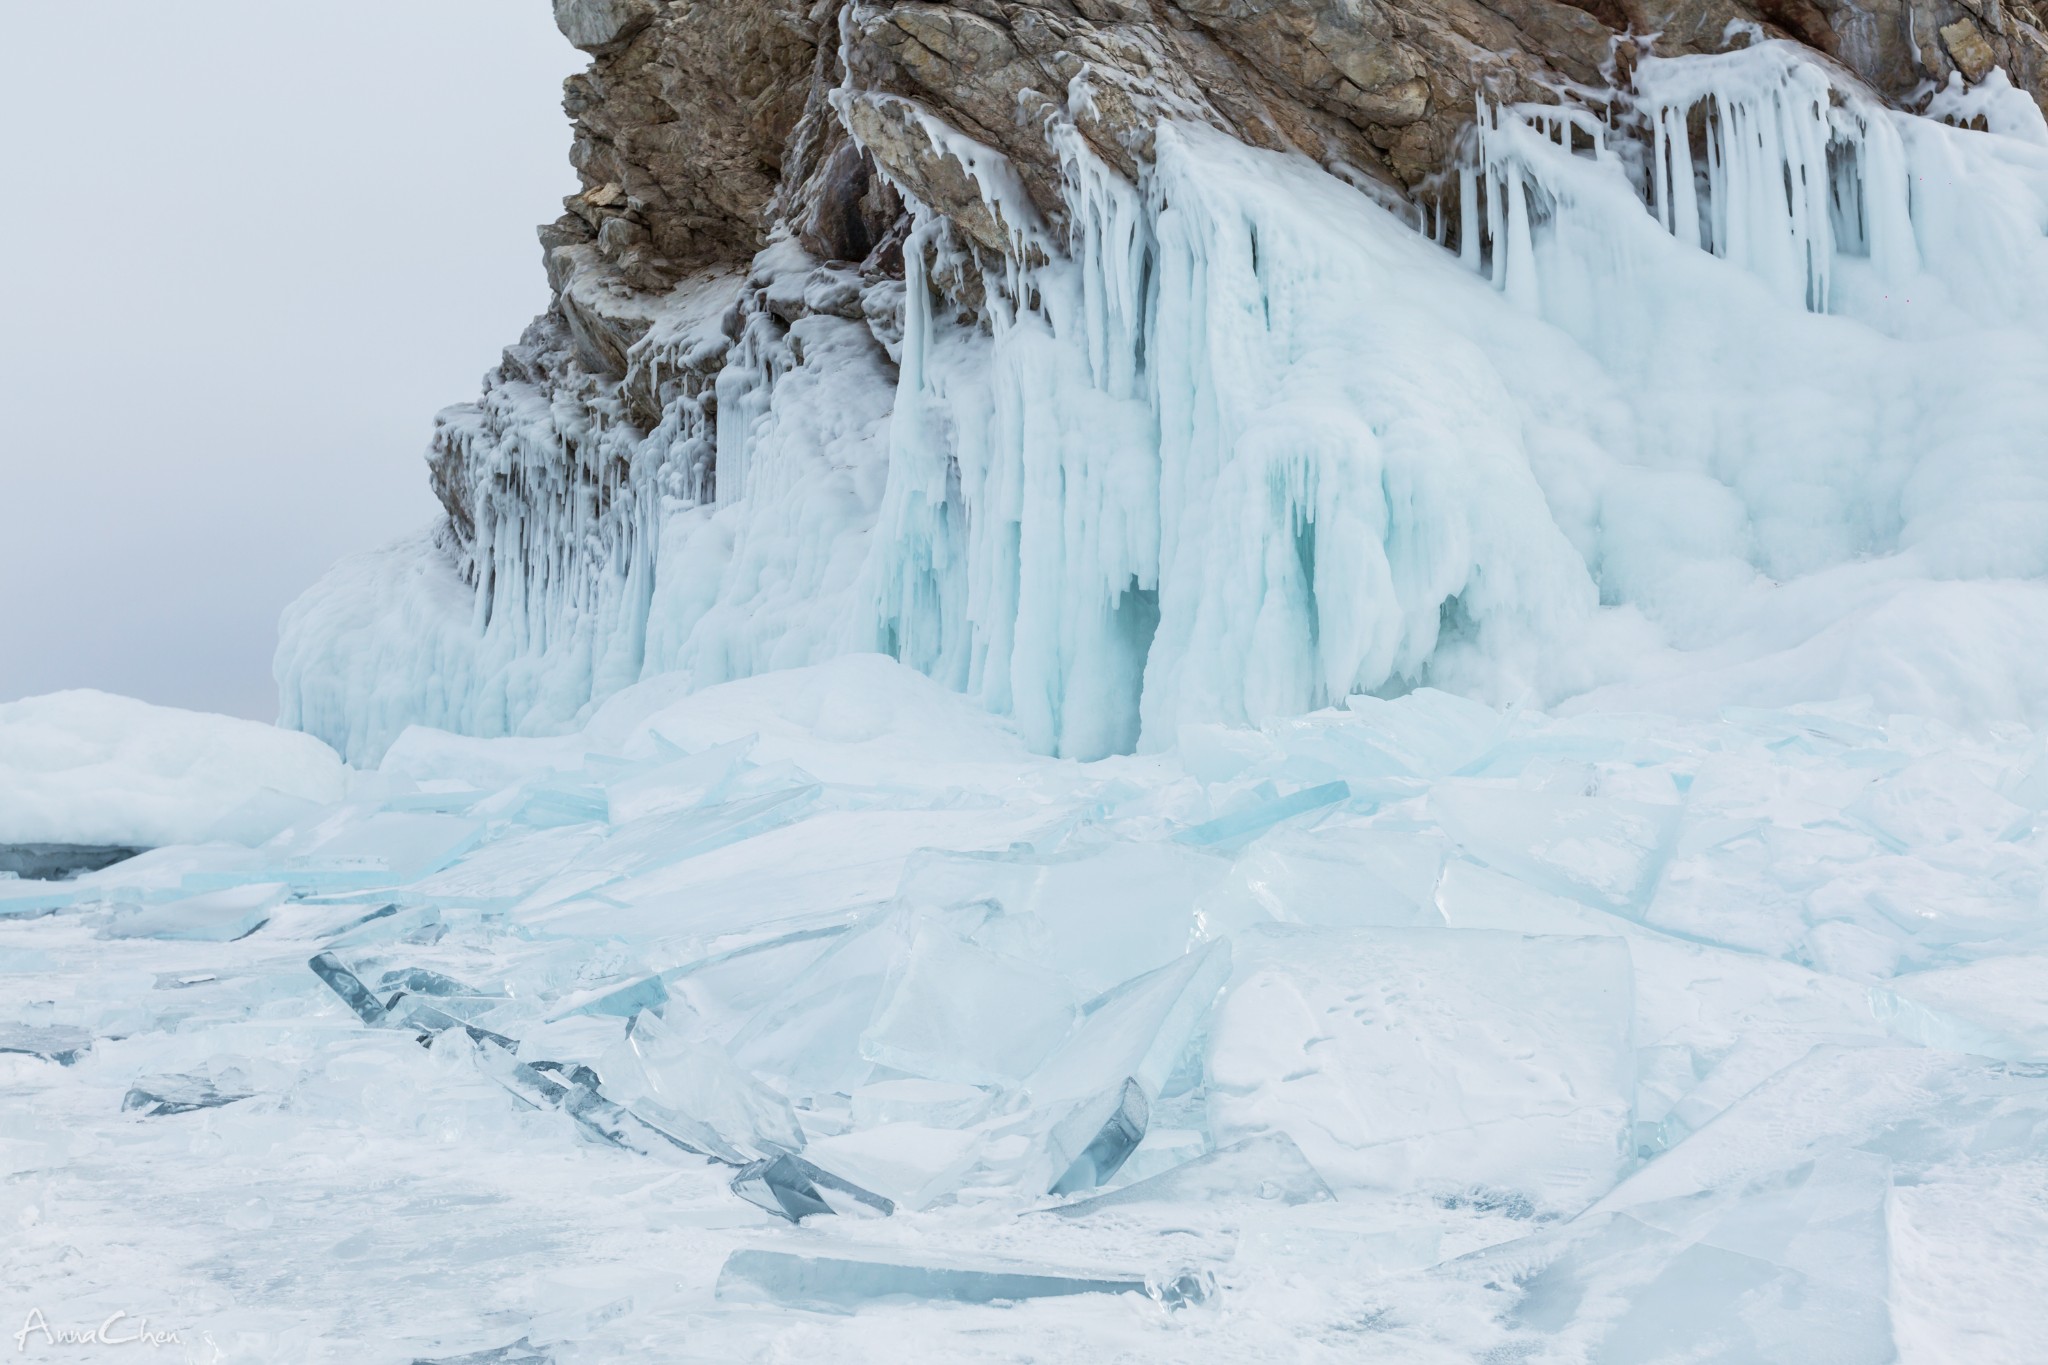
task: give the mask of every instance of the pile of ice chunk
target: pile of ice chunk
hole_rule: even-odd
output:
[[[1168,754],[1084,764],[1030,755],[1007,725],[899,664],[861,656],[679,697],[659,683],[629,690],[572,738],[484,741],[414,730],[338,801],[301,804],[268,839],[172,845],[66,882],[0,884],[0,1078],[18,1099],[0,1122],[0,1165],[28,1203],[0,1273],[73,1302],[190,1323],[248,1359],[334,1359],[374,1321],[398,1359],[619,1359],[658,1337],[728,1360],[775,1342],[838,1359],[975,1357],[996,1323],[1008,1349],[1050,1356],[1083,1334],[1131,1359],[1223,1358],[1310,1349],[1376,1358],[1661,1360],[1693,1345],[1727,1359],[1938,1360],[1967,1331],[1975,1360],[2021,1360],[2046,1325],[2031,1285],[2048,1243],[2048,750],[2038,736],[1973,737],[1855,703],[1674,720],[1500,712],[1426,691],[1245,729],[1191,728]]]

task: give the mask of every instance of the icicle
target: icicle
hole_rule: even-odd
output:
[[[1467,269],[1477,273],[1481,264],[1481,248],[1478,209],[1479,183],[1477,176],[1469,163],[1461,163],[1459,171],[1460,223],[1460,259]]]

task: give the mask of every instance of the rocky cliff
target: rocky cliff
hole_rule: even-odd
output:
[[[1305,662],[1275,682],[1250,664],[1197,708],[1151,700],[1177,691],[1152,643],[1202,634],[1174,614],[1174,518],[1156,510],[1178,467],[1157,377],[1164,216],[1174,211],[1159,142],[1213,130],[1237,144],[1317,166],[1502,286],[1520,200],[1475,168],[1476,140],[1503,109],[1572,108],[1549,129],[1563,150],[1616,165],[1669,230],[1696,221],[1692,195],[1668,187],[1695,178],[1709,219],[1715,140],[1736,127],[1731,99],[1692,98],[1659,115],[1636,98],[1642,64],[1763,45],[1797,45],[1834,92],[1797,116],[1822,120],[1820,177],[1842,173],[1849,105],[1960,109],[1951,122],[2012,121],[2008,85],[2039,99],[2048,78],[2048,34],[2029,5],[2002,0],[971,0],[948,4],[815,0],[554,0],[558,27],[592,62],[564,91],[580,188],[540,236],[554,302],[488,378],[482,399],[441,415],[429,462],[448,523],[430,537],[339,571],[345,610],[289,620],[280,664],[287,718],[368,757],[413,719],[493,733],[563,725],[625,682],[672,668],[705,683],[848,649],[885,649],[1015,715],[1039,746],[1083,755],[1130,748],[1152,722],[1255,718],[1367,690],[1446,680],[1437,647],[1478,629],[1482,559],[1422,573],[1435,587],[1404,586],[1389,535],[1398,636],[1367,620],[1336,656],[1315,602],[1294,626]],[[1086,445],[1053,458],[1065,492],[1000,501],[989,445],[1012,439],[1023,472],[1049,447],[1034,437],[970,432],[978,413],[1084,391],[1106,402]],[[1027,314],[1087,352],[1090,378],[1035,394],[958,381],[935,403],[943,355],[1012,333]],[[1313,579],[1316,509],[1296,499],[1289,551]],[[1089,562],[1091,584],[1048,589],[1064,606],[1034,607],[1033,579]],[[1854,250],[1864,212],[1837,187],[1832,250]],[[1035,569],[1031,505],[1054,507],[1053,565]],[[1492,581],[1549,574],[1547,547],[1495,568]],[[1045,267],[1081,267],[1069,326]],[[1618,598],[1594,556],[1591,579],[1546,598]],[[1073,721],[1081,691],[1122,697],[1103,714]],[[1738,237],[1693,225],[1697,244],[1725,257]],[[1101,476],[1135,494],[1084,498],[1072,490]],[[1144,451],[1143,469],[1104,475],[1127,447]],[[1243,632],[1216,657],[1258,654]],[[1535,198],[1536,240],[1555,204]],[[1049,611],[1034,645],[1022,626]],[[916,452],[944,449],[921,476]]]

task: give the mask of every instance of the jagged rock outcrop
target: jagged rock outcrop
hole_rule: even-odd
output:
[[[1060,217],[1059,155],[1046,136],[1047,115],[1062,115],[1106,162],[1135,177],[1160,118],[1201,119],[1252,145],[1295,149],[1344,174],[1411,195],[1439,173],[1481,95],[1496,102],[1538,100],[1621,76],[1634,54],[1717,52],[1755,32],[1795,39],[1833,57],[1892,102],[1906,102],[1957,72],[1973,82],[2000,65],[2021,88],[2039,93],[2048,70],[2048,36],[2034,8],[2001,0],[1345,0],[961,0],[957,3],[686,3],[657,0],[558,0],[556,14],[566,36],[595,55],[592,70],[569,81],[565,105],[577,129],[573,160],[585,184],[548,236],[550,251],[592,240],[634,287],[651,288],[707,261],[745,262],[775,220],[804,222],[822,252],[860,260],[875,228],[853,228],[846,209],[868,193],[867,159],[996,252],[1004,248],[974,185],[931,139],[928,119],[1003,153],[1039,213]]]

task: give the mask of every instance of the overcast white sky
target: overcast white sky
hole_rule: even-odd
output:
[[[0,537],[0,700],[85,685],[161,702],[273,719],[277,705],[270,669],[277,613],[335,559],[433,519],[422,455],[436,409],[474,396],[481,376],[547,299],[533,231],[574,187],[559,82],[584,62],[556,33],[545,0],[0,0]]]

